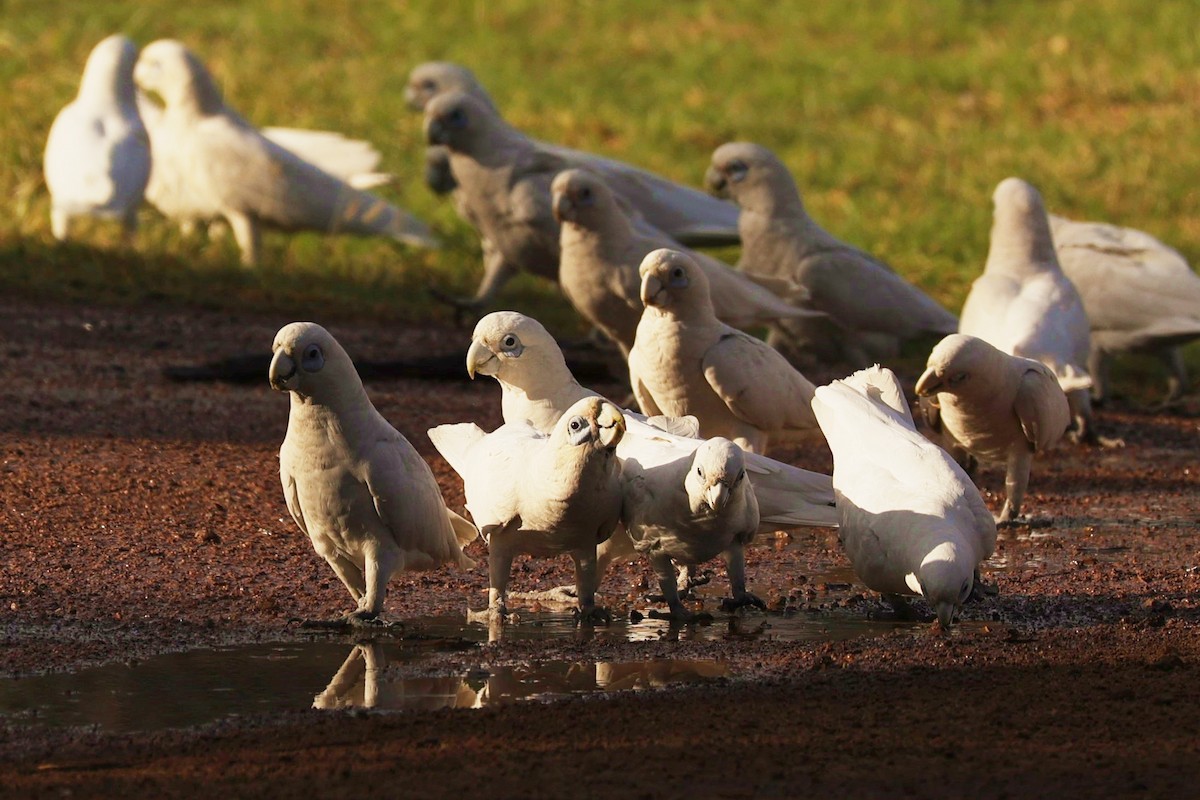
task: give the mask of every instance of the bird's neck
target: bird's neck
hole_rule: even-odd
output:
[[[303,396],[296,392],[291,393],[291,406],[288,430],[303,438],[313,437],[330,441],[343,441],[352,448],[358,445],[363,432],[369,431],[374,427],[368,423],[380,416],[367,397],[361,385],[357,387],[340,387],[337,393],[329,397],[316,398]]]
[[[1061,272],[1055,251],[1048,221],[1043,213],[1040,220],[1036,217],[1016,220],[998,219],[993,224],[989,249],[985,270],[1020,276],[1028,276],[1047,271]]]
[[[522,386],[501,382],[502,392],[502,412],[506,423],[528,422],[536,429],[544,433],[550,433],[561,416],[572,405],[579,400],[595,394],[579,385],[563,364],[562,370],[567,373],[554,380],[546,380]]]

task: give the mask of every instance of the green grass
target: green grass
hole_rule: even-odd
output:
[[[402,90],[410,67],[429,58],[459,61],[474,69],[511,122],[534,136],[636,162],[688,183],[699,184],[713,148],[730,139],[756,140],[774,149],[791,166],[813,215],[835,234],[881,256],[951,309],[958,309],[986,254],[992,188],[1012,173],[1035,183],[1054,212],[1141,228],[1172,244],[1194,261],[1200,256],[1200,11],[1192,1],[1094,0],[1087,2],[805,2],[787,3],[483,2],[336,3],[265,0],[180,4],[163,0],[93,3],[5,0],[0,22],[0,291],[123,302],[152,298],[209,306],[294,310],[296,316],[347,315],[416,319],[438,314],[421,289],[432,280],[466,292],[478,276],[478,241],[448,206],[420,185],[421,119],[403,107]],[[254,123],[333,129],[375,142],[402,184],[383,193],[432,223],[447,245],[437,253],[419,253],[382,241],[270,235],[261,271],[239,269],[231,241],[187,240],[147,210],[136,255],[116,250],[117,231],[97,224],[70,248],[53,246],[39,161],[53,114],[73,95],[86,54],[97,40],[119,30],[141,43],[168,36],[184,40],[210,65],[231,105]],[[571,316],[554,289],[529,279],[507,291],[502,302],[568,325]]]

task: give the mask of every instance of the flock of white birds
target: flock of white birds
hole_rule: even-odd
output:
[[[988,260],[957,319],[879,260],[833,237],[810,218],[785,164],[760,145],[734,141],[713,152],[704,193],[620,162],[536,141],[507,124],[473,73],[455,64],[426,63],[412,71],[404,99],[424,116],[426,181],[480,234],[485,275],[474,297],[448,299],[463,309],[482,313],[506,280],[521,269],[557,281],[576,310],[621,351],[640,413],[626,410],[575,382],[553,337],[533,318],[507,310],[481,317],[467,355],[467,371],[494,377],[503,388],[503,426],[489,433],[470,422],[430,429],[431,441],[463,479],[470,521],[447,507],[429,465],[374,408],[349,357],[330,333],[314,323],[292,323],[275,336],[269,380],[292,400],[279,466],[288,510],[352,595],[357,608],[327,626],[379,625],[388,579],[398,571],[473,564],[462,549],[480,535],[488,545],[490,603],[477,615],[494,622],[508,615],[507,583],[515,555],[572,556],[576,583],[550,594],[571,599],[582,621],[608,619],[595,594],[607,565],[642,552],[657,575],[670,620],[696,620],[684,600],[696,565],[723,555],[731,588],[722,610],[764,604],[746,589],[745,547],[758,531],[834,525],[861,581],[898,605],[920,595],[946,627],[980,586],[979,565],[994,552],[998,524],[1019,524],[1033,457],[1065,437],[1099,444],[1090,404],[1107,393],[1106,356],[1140,349],[1161,355],[1170,369],[1169,401],[1188,386],[1179,346],[1200,337],[1200,279],[1178,253],[1143,232],[1049,216],[1035,187],[1015,177],[998,183]],[[227,223],[248,266],[259,261],[261,227],[384,236],[417,246],[437,246],[423,222],[366,190],[389,180],[373,147],[335,133],[256,128],[230,108],[201,60],[178,41],[160,40],[139,49],[122,35],[100,41],[88,58],[78,96],[58,114],[48,137],[44,166],[55,238],[67,239],[72,218],[116,218],[132,237],[142,199],[182,226]],[[919,432],[899,380],[883,366],[905,340],[942,335],[915,387],[927,431]],[[832,478],[766,457],[768,443],[821,435],[834,453]],[[994,518],[964,468],[978,460],[1006,463],[1006,503]],[[794,365],[843,365],[853,375],[816,388]],[[736,268],[687,247],[734,242],[743,248]],[[767,327],[766,343],[738,328]]]

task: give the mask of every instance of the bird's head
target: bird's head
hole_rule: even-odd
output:
[[[138,58],[138,50],[133,41],[120,34],[113,34],[100,41],[89,54],[84,71],[79,94],[83,96],[99,95],[104,96],[112,95],[124,99],[132,99],[133,95],[132,73]]]
[[[926,369],[917,382],[915,389],[917,396],[926,397],[942,393],[966,396],[989,391],[994,384],[988,380],[990,374],[1001,369],[1005,354],[984,340],[964,334],[950,334],[935,346],[928,359]]]
[[[1031,184],[1019,178],[1009,177],[999,183],[993,193],[993,223],[985,272],[991,270],[1020,275],[1040,272],[1048,268],[1053,271],[1060,270],[1048,217],[1039,191]]]
[[[349,393],[363,392],[361,381],[348,355],[332,335],[319,324],[308,322],[294,322],[279,329],[272,346],[273,355],[269,370],[270,385],[276,390],[289,392],[299,400],[328,405]]]
[[[613,196],[603,179],[588,170],[580,169],[569,169],[557,174],[551,186],[553,216],[561,223],[572,223],[589,228],[593,227],[598,220],[602,219],[601,214],[613,205]]]
[[[935,547],[926,555],[916,573],[910,573],[905,577],[909,587],[921,595],[935,612],[942,628],[949,628],[962,605],[970,595],[973,587],[975,565],[959,545],[952,542],[943,542]]]
[[[152,42],[143,49],[134,68],[133,77],[138,87],[161,98],[168,107],[190,106],[204,113],[212,113],[219,109],[223,103],[220,92],[208,71],[196,56],[179,41],[164,39]]]
[[[587,448],[586,452],[613,451],[622,439],[625,431],[625,422],[622,412],[618,407],[602,398],[593,396],[582,399],[572,405],[557,422],[550,438],[564,448]]]
[[[694,453],[690,469],[684,482],[693,514],[719,514],[736,498],[744,495],[750,488],[746,474],[744,453],[738,445],[722,437],[717,437],[706,440]]]
[[[477,373],[494,377],[503,384],[507,384],[529,392],[542,380],[572,380],[555,338],[535,319],[514,311],[497,311],[480,318],[474,330],[466,361],[468,374],[473,378]]]
[[[713,154],[705,178],[706,189],[713,195],[732,200],[742,208],[750,210],[764,210],[783,199],[799,201],[799,195],[787,169],[771,151],[760,145],[748,142],[731,142],[718,147]]]
[[[689,255],[683,252],[666,248],[661,248],[646,254],[639,267],[641,281],[640,298],[647,309],[652,308],[678,315],[700,312],[707,308],[711,316],[712,308],[708,279],[704,272]]]
[[[431,145],[442,145],[455,152],[471,152],[477,143],[485,141],[497,116],[493,110],[476,98],[465,92],[454,90],[434,96],[425,107],[424,130],[427,143]]]
[[[450,91],[459,91],[487,99],[487,94],[471,70],[463,66],[449,62],[426,62],[417,66],[410,72],[404,93],[405,101],[409,108],[415,111],[423,111],[431,100],[438,95]]]

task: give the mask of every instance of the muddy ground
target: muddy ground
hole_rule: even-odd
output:
[[[512,640],[448,650],[422,669],[484,673],[510,664],[691,659],[720,662],[728,676],[691,686],[458,710],[379,712],[306,710],[227,719],[198,728],[142,733],[50,728],[0,718],[0,794],[12,796],[329,795],[553,797],[954,796],[1193,796],[1200,777],[1200,546],[1200,422],[1193,407],[1173,416],[1119,408],[1099,414],[1104,434],[1125,439],[1121,449],[1062,448],[1035,465],[1028,508],[1055,519],[1051,528],[1005,531],[986,575],[1000,595],[966,609],[964,624],[946,635],[919,623],[842,641],[786,641],[772,635],[738,636],[715,607],[724,586],[720,566],[702,596],[718,620],[700,635],[687,629],[636,641],[601,635]],[[211,645],[308,639],[289,619],[343,613],[350,598],[287,515],[278,481],[276,451],[284,433],[288,402],[265,384],[170,383],[162,368],[268,349],[276,329],[290,320],[180,310],[107,309],[2,300],[0,318],[0,675],[13,678]],[[769,603],[766,626],[798,618],[836,623],[889,616],[873,595],[847,580],[834,530],[809,529],[762,543],[750,553],[749,586]],[[499,389],[493,382],[369,381],[375,405],[431,461],[449,503],[461,508],[462,484],[433,450],[424,431],[437,423],[473,420],[489,428],[499,423]],[[470,574],[443,570],[393,579],[386,608],[391,619],[457,615],[486,603],[483,560]],[[329,326],[356,359],[464,353],[468,335],[454,328],[410,329],[343,322]],[[603,599],[620,618],[644,610],[648,567],[629,562],[605,578]],[[513,588],[544,589],[570,580],[566,562],[520,562]],[[829,452],[816,445],[777,453],[795,464],[831,470]],[[994,466],[978,475],[989,505],[999,509],[1003,472]]]

